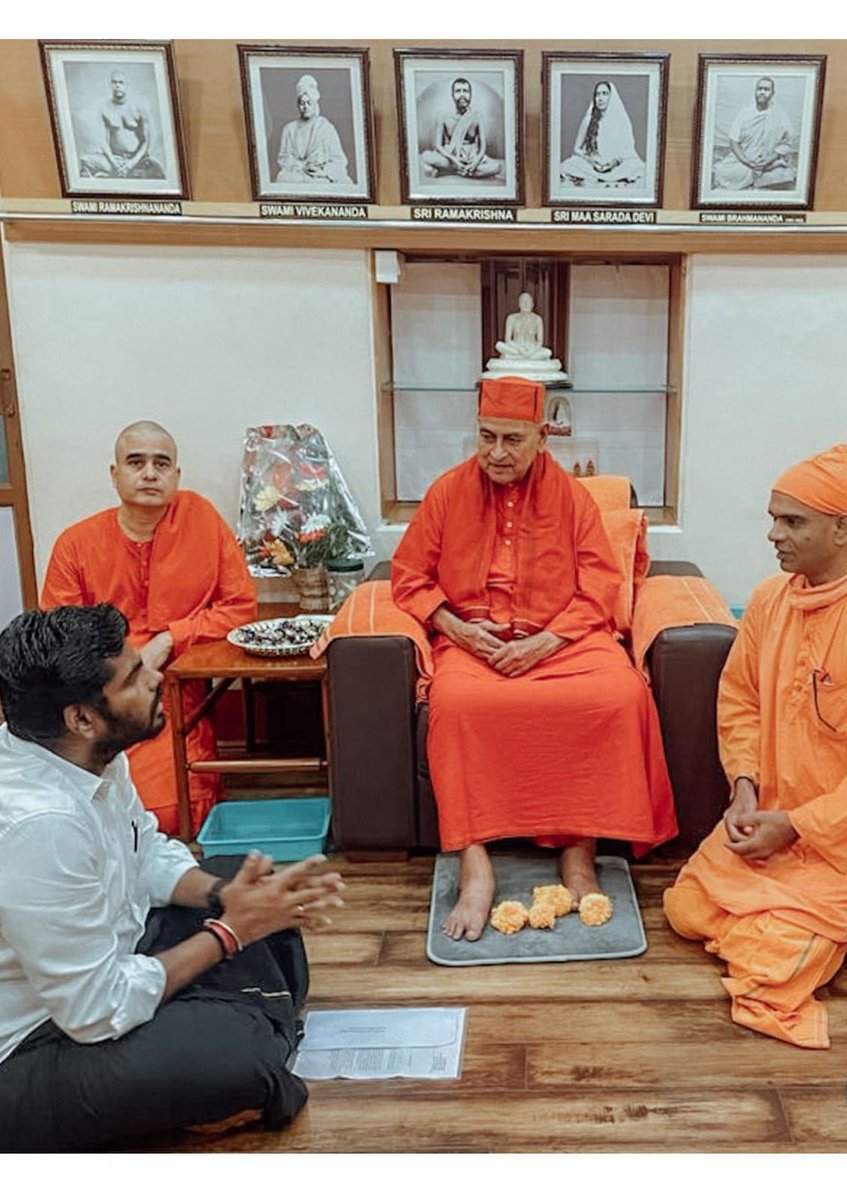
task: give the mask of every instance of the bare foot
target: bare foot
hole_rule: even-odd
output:
[[[495,877],[489,856],[483,845],[471,845],[460,853],[459,897],[455,906],[445,920],[442,927],[445,934],[456,941],[464,937],[469,941],[475,941],[480,938],[489,915],[495,891]]]
[[[586,894],[601,892],[595,867],[596,838],[582,838],[564,849],[560,857],[560,873],[564,884],[573,894],[577,902]]]

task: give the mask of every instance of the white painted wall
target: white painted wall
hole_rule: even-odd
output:
[[[757,581],[778,569],[766,536],[769,525],[766,513],[771,484],[788,465],[837,442],[847,442],[847,399],[845,395],[845,348],[847,344],[847,256],[797,256],[694,257],[689,267],[683,416],[682,495],[679,531],[652,529],[650,543],[654,557],[694,558],[731,604],[743,604]]]
[[[311,421],[325,433],[370,529],[377,525],[376,428],[368,257],[362,252],[6,244],[9,291],[37,570],[40,583],[54,538],[67,524],[115,502],[108,474],[116,432],[132,420],[151,417],[172,431],[179,445],[184,485],[208,496],[233,526],[237,520],[241,455],[245,427],[256,424]]]
[[[368,255],[349,251],[39,246],[16,243],[6,249],[31,510],[39,579],[56,535],[68,523],[113,502],[107,472],[115,433],[133,418],[150,417],[168,425],[180,443],[185,485],[209,495],[230,522],[236,522],[242,433],[252,423],[311,420],[326,434],[369,525],[380,557],[389,556],[402,530],[379,527],[375,404]],[[754,583],[775,567],[765,538],[767,497],[774,478],[790,462],[847,437],[847,406],[843,397],[844,349],[847,326],[847,258],[761,256],[740,258],[699,256],[689,262],[680,526],[650,531],[653,556],[691,558],[718,584],[729,603],[744,603]]]

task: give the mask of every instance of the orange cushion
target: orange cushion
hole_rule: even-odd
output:
[[[626,508],[602,512],[601,517],[618,568],[622,576],[614,608],[614,618],[618,631],[627,638],[631,632],[636,594],[649,566],[649,557],[646,546],[647,524],[643,510]]]
[[[727,606],[722,596],[708,579],[701,577],[658,575],[645,580],[639,594],[633,623],[632,650],[635,665],[643,670],[647,652],[657,636],[665,629],[703,624],[714,624],[737,628],[738,623]]]
[[[611,546],[616,564],[622,576],[614,611],[615,623],[619,632],[627,638],[631,633],[636,593],[648,570],[649,556],[647,549],[647,521],[642,509],[630,508],[631,490],[630,480],[626,476],[598,475],[578,478],[578,482],[588,490],[600,510],[602,522]]]
[[[577,477],[577,481],[588,490],[601,512],[619,509],[629,509],[631,500],[631,487],[629,477],[612,475],[595,475],[597,476]]]
[[[358,636],[406,636],[414,643],[418,670],[417,700],[425,700],[433,669],[431,646],[427,634],[418,620],[397,607],[393,602],[390,580],[364,581],[347,597],[332,622],[308,651],[313,658],[319,657],[335,637]]]

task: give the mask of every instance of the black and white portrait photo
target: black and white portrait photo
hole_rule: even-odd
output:
[[[442,51],[395,51],[403,156],[404,202],[409,203],[434,200],[518,204],[522,201],[521,156],[522,109],[521,104],[522,52],[456,52],[447,58]]]
[[[661,205],[668,54],[595,55],[545,52],[543,58],[545,150],[545,203],[549,205]]]
[[[694,207],[723,206],[742,208],[809,208],[812,203],[825,63],[824,56],[799,57],[700,55],[696,145],[692,203]]]
[[[370,112],[368,54],[367,50],[327,50],[239,45],[254,199],[291,198],[306,200],[372,201],[374,197]]]
[[[63,190],[65,196],[140,196],[185,197],[187,190],[171,43],[76,43],[40,42],[40,46]]]

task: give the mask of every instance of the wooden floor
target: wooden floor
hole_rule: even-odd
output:
[[[308,936],[312,1007],[464,1004],[469,1009],[462,1079],[455,1081],[322,1082],[310,1084],[310,1102],[288,1130],[269,1134],[254,1126],[215,1137],[185,1134],[154,1148],[161,1152],[293,1153],[490,1152],[847,1152],[847,973],[824,990],[834,1048],[828,1052],[800,1050],[732,1025],[717,961],[669,931],[661,912],[661,894],[676,872],[672,864],[632,868],[650,947],[640,958],[600,962],[443,969],[426,960],[425,943],[433,859],[422,856],[404,864],[348,864],[336,858],[348,883],[347,906],[331,933]]]

